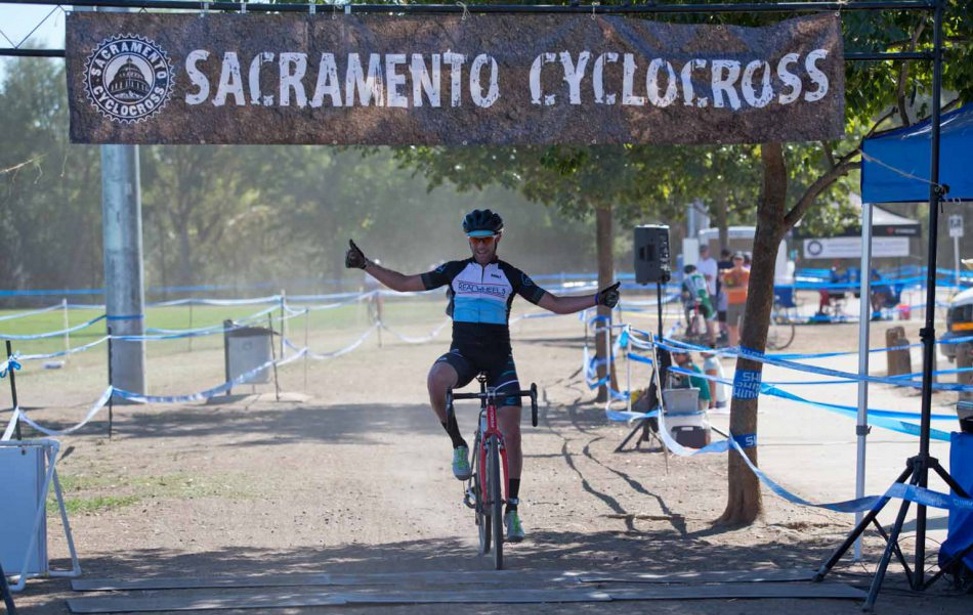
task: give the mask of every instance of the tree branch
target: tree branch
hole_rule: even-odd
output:
[[[821,193],[833,183],[853,170],[860,168],[860,160],[853,160],[853,158],[860,154],[860,148],[857,148],[842,158],[840,162],[820,177],[813,183],[808,188],[792,209],[785,214],[784,219],[786,229],[790,229],[799,221]]]
[[[46,154],[42,154],[21,163],[15,165],[11,167],[4,169],[0,169],[0,175],[13,172],[19,169],[34,163],[46,157]]]

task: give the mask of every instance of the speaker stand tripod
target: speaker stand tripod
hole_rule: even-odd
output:
[[[9,585],[7,581],[5,573],[1,564],[0,566],[0,593],[2,593],[2,597],[7,611],[10,615],[16,615],[16,610]]]
[[[942,570],[925,583],[923,579],[924,541],[924,532],[917,531],[916,558],[916,570],[911,570],[898,544],[898,539],[911,503],[908,499],[903,500],[891,532],[887,533],[877,520],[877,516],[890,500],[884,497],[860,522],[817,572],[813,580],[819,583],[872,522],[886,542],[886,547],[875,574],[866,600],[862,608],[866,611],[872,611],[893,553],[904,569],[911,588],[915,590],[924,590],[942,575]],[[900,474],[895,483],[924,486],[930,470],[934,471],[959,497],[969,497],[959,484],[944,470],[937,459],[922,453],[907,460],[906,469]],[[918,528],[925,528],[926,506],[917,503]],[[954,559],[961,558],[969,549],[954,557]]]
[[[667,371],[671,364],[670,355],[657,343],[663,339],[662,298],[662,282],[668,282],[668,277],[663,275],[666,279],[657,281],[657,302],[658,336],[654,345],[655,353],[653,368],[656,376],[649,388],[650,398],[653,387],[657,402],[656,406],[661,413],[661,387],[667,376]],[[665,444],[658,434],[658,420],[653,417],[646,417],[639,420],[627,436],[616,448],[613,452],[621,452],[629,441],[639,433],[639,438],[636,442],[636,448],[639,442],[648,441],[653,438],[658,441],[663,451],[667,450]]]

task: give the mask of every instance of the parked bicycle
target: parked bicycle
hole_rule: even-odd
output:
[[[788,347],[792,342],[795,336],[796,329],[795,324],[799,318],[796,310],[796,306],[785,306],[781,301],[779,296],[775,296],[775,300],[771,315],[768,331],[767,341],[766,345],[768,350],[782,350]]]
[[[495,568],[500,571],[503,567],[503,507],[508,496],[508,461],[503,436],[498,427],[496,389],[486,386],[486,374],[480,373],[477,377],[480,387],[480,393],[454,393],[451,389],[447,393],[447,417],[454,412],[453,401],[457,399],[479,399],[481,404],[478,424],[472,449],[472,476],[465,486],[464,503],[474,511],[479,538],[479,554],[484,555],[493,552]],[[531,424],[536,427],[538,423],[537,396],[537,384],[531,384],[530,389],[512,393],[503,391],[504,397],[515,395],[522,398],[529,397],[531,401]]]

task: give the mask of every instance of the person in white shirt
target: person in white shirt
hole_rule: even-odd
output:
[[[715,298],[717,294],[718,265],[716,260],[710,256],[709,246],[704,244],[699,247],[699,260],[697,264],[697,269],[703,276],[706,281],[707,289],[709,296]]]
[[[710,378],[714,378],[714,380],[709,380],[710,387],[714,392],[710,399],[709,411],[718,414],[724,414],[729,413],[729,403],[727,386],[724,382],[726,377],[721,363],[715,352],[709,351],[701,351],[701,356],[703,359],[703,372]]]
[[[718,289],[717,284],[719,276],[718,264],[716,260],[711,256],[708,244],[702,243],[699,249],[699,259],[697,265],[697,270],[702,275],[706,282],[708,294],[712,299],[715,307],[717,307],[718,298],[717,291]],[[716,327],[716,318],[717,314],[715,310],[711,317],[707,319],[707,331],[715,331]],[[715,340],[715,333],[712,333],[710,338]]]

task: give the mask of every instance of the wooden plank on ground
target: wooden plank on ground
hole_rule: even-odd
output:
[[[662,583],[700,584],[709,583],[746,583],[765,582],[810,581],[814,579],[817,571],[796,569],[763,569],[748,571],[710,571],[657,574],[629,571],[580,573],[577,578],[581,583]]]
[[[836,583],[764,582],[754,583],[648,586],[636,588],[606,588],[591,590],[581,588],[543,589],[503,589],[428,591],[369,591],[330,593],[304,593],[286,592],[236,593],[205,596],[156,595],[140,597],[124,595],[79,598],[67,600],[71,613],[88,614],[115,613],[135,613],[159,611],[190,611],[228,609],[261,609],[363,605],[467,604],[512,604],[666,600],[787,599],[865,599],[865,591]]]
[[[605,602],[612,600],[606,592],[591,590],[547,590],[487,589],[482,590],[426,591],[393,591],[369,593],[320,593],[268,592],[257,594],[225,594],[217,596],[161,596],[131,597],[123,595],[71,599],[67,600],[69,611],[80,614],[133,613],[164,611],[186,611],[232,609],[249,609],[266,610],[278,608],[292,608],[359,605],[470,604],[519,604],[552,603]]]
[[[94,578],[90,579],[74,579],[71,584],[73,591],[105,591],[234,588],[346,586],[373,585],[462,585],[466,584],[487,585],[535,585],[543,583],[578,583],[582,572],[492,570],[487,573],[480,571],[426,571],[355,574],[330,574],[326,573],[197,577],[168,577],[117,579]]]
[[[563,571],[490,571],[488,575],[478,571],[426,571],[358,574],[330,574],[326,573],[197,577],[167,577],[124,579],[74,579],[71,584],[74,591],[111,591],[225,588],[302,587],[421,584],[428,585],[457,585],[470,584],[505,585],[512,584],[534,586],[543,583],[680,583],[695,584],[706,583],[810,581],[817,573],[812,570],[788,569],[762,569],[750,571],[710,571],[658,574],[633,571],[603,572]]]

